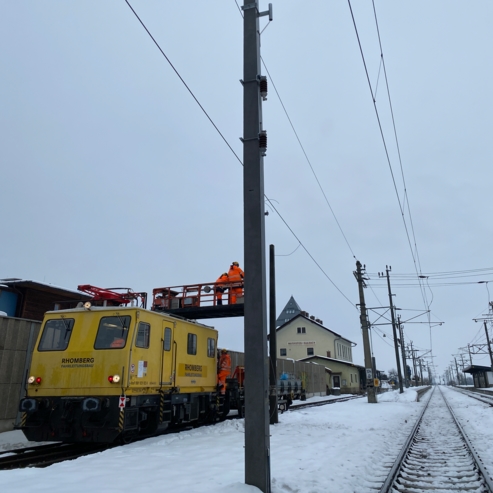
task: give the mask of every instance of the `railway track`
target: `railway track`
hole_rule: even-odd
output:
[[[450,387],[454,390],[462,394],[487,404],[493,407],[493,395],[490,395],[486,393],[482,393],[475,391],[468,390],[455,387]]]
[[[433,391],[406,443],[401,451],[379,493],[397,493],[464,492],[493,493],[493,481],[455,415],[440,389]]]
[[[43,445],[37,445],[0,452],[0,470],[4,470],[31,467],[46,467],[55,463],[67,460],[72,460],[82,456],[106,450],[118,445],[104,444],[74,444],[50,443]],[[335,399],[311,403],[293,404],[288,410],[294,410],[320,406],[349,400],[362,397],[363,396],[347,396]],[[185,430],[191,429],[191,427],[185,427],[182,429],[176,429],[166,433],[178,433]],[[235,419],[238,417],[234,414],[227,417],[227,419]]]
[[[31,467],[46,467],[58,462],[75,459],[82,456],[105,450],[113,446],[106,444],[74,444],[52,443],[50,444],[34,446],[6,451],[0,453],[0,470],[4,470]]]
[[[294,403],[289,407],[288,411],[302,409],[312,407],[324,406],[325,405],[343,402],[364,397],[366,395],[348,395],[346,396],[341,396],[340,398],[320,401],[312,403],[307,402],[299,403]]]

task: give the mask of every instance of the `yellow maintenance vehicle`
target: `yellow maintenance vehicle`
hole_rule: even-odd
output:
[[[113,296],[113,292],[85,285],[78,287],[93,288],[94,299],[71,309],[46,312],[33,354],[27,382],[26,395],[20,402],[19,409],[23,413],[20,427],[29,441],[92,442],[127,442],[137,437],[155,435],[171,427],[187,423],[196,424],[224,419],[227,410],[222,397],[217,391],[217,331],[213,328],[162,312],[150,311],[134,303],[134,294],[129,291],[123,297]]]

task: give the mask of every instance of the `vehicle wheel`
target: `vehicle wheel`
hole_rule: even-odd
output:
[[[245,416],[245,409],[244,405],[240,404],[238,408],[238,417],[240,418],[244,418]]]

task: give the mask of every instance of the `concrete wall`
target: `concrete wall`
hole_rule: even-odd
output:
[[[42,322],[9,317],[0,316],[0,432],[12,430],[16,420],[19,400],[24,394],[24,387],[25,373],[28,368],[33,347]]]

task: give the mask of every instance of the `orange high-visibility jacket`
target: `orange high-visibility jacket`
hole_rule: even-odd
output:
[[[227,274],[226,275],[222,274],[216,281],[216,284],[223,284],[228,282],[229,280],[229,278]]]
[[[239,266],[231,265],[231,266],[228,273],[228,277],[230,282],[239,282],[243,280],[244,276],[244,272]]]
[[[219,362],[219,371],[223,372],[231,372],[231,358],[229,354],[225,353],[221,354]]]

